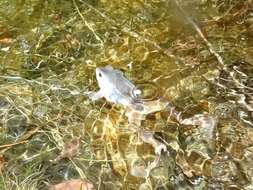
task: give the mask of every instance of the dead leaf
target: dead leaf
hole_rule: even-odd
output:
[[[73,180],[68,180],[55,185],[50,186],[49,189],[50,190],[93,190],[94,188],[93,184],[90,183],[84,180],[78,179],[71,179]]]
[[[185,175],[190,178],[194,176],[194,171],[185,158],[185,154],[184,154],[183,150],[180,149],[177,154],[176,157],[176,162],[177,164],[182,170]]]
[[[63,37],[65,37],[63,41],[63,42],[67,49],[68,48],[74,48],[79,46],[80,44],[80,43],[75,37],[70,34],[67,34]]]
[[[57,158],[56,160],[58,160],[64,158],[70,158],[76,155],[77,154],[79,150],[80,140],[79,138],[74,138],[64,144],[64,146],[60,154]]]
[[[147,169],[143,166],[133,166],[130,171],[130,174],[133,176],[137,177],[146,178],[148,175]]]
[[[12,38],[8,37],[5,37],[1,38],[0,36],[0,43],[3,44],[7,45],[12,43],[14,40]]]
[[[158,156],[160,155],[156,156],[155,160],[149,164],[147,168],[146,168],[143,166],[142,165],[138,166],[132,166],[130,170],[130,174],[133,176],[138,177],[145,178],[149,177],[150,173],[154,168],[158,167],[158,166],[160,162],[160,156]]]
[[[143,141],[147,143],[152,145],[153,146],[155,150],[155,154],[160,156],[164,150],[165,153],[167,150],[167,149],[166,145],[159,141],[160,140],[155,139],[153,132],[145,130],[139,130],[138,135],[139,133],[139,136],[142,140]]]

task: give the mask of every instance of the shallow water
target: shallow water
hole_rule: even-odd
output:
[[[0,133],[0,166],[1,172],[0,189],[47,189],[51,185],[65,180],[82,178],[93,184],[96,189],[226,189],[252,189],[253,171],[251,164],[253,160],[253,62],[252,51],[253,24],[252,1],[199,1],[179,2],[181,10],[174,1],[109,1],[105,0],[97,1],[64,1],[18,0],[14,1],[2,0],[0,6]],[[119,70],[143,92],[141,96],[143,101],[159,100],[171,102],[176,112],[180,114],[180,121],[165,110],[160,110],[150,114],[141,122],[138,128],[154,133],[155,138],[167,147],[167,152],[162,154],[159,165],[152,170],[148,178],[141,177],[144,171],[156,157],[153,146],[142,141],[129,125],[128,119],[122,107],[109,103],[104,99],[93,102],[84,94],[88,91],[98,89],[95,73],[95,67],[109,65]],[[197,31],[199,28],[205,38]],[[134,113],[133,118],[141,115]]]

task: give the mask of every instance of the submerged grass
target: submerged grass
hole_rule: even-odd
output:
[[[91,182],[98,189],[168,189],[237,188],[252,189],[253,171],[249,163],[253,160],[252,151],[253,134],[252,129],[252,88],[252,33],[253,26],[251,9],[252,1],[177,1],[180,9],[176,6],[175,1],[87,1],[83,0],[53,1],[9,1],[5,0],[0,2],[0,147],[0,168],[1,172],[0,189],[20,190],[47,189],[51,185],[68,179],[81,178]],[[155,156],[151,146],[142,142],[128,127],[128,123],[121,107],[107,103],[103,100],[93,103],[85,96],[85,92],[97,89],[95,78],[95,67],[109,64],[123,71],[126,76],[136,84],[153,83],[160,88],[158,94],[173,102],[185,117],[206,111],[220,119],[217,127],[210,129],[187,126],[182,126],[175,122],[168,121],[164,113],[153,114],[143,122],[142,127],[156,133],[159,139],[166,143],[171,156],[163,155],[161,166],[155,169],[147,179],[131,176],[131,166],[147,167]],[[220,71],[221,56],[226,71],[237,75],[229,75]],[[214,130],[218,136],[212,135],[209,130]],[[234,103],[234,107],[221,106]],[[240,99],[244,94],[245,102]],[[224,173],[218,173],[221,167]],[[186,176],[194,173],[193,177]]]

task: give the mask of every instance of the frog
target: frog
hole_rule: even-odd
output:
[[[115,69],[110,65],[106,65],[108,66],[101,67],[97,67],[96,70],[96,78],[98,85],[100,89],[96,92],[88,92],[88,97],[93,101],[97,100],[101,98],[104,98],[109,102],[122,105],[123,107],[127,107],[133,109],[133,110],[142,111],[144,108],[143,102],[137,97],[140,96],[141,92],[133,83],[126,78],[120,70],[116,69]]]

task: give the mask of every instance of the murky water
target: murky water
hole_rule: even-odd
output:
[[[96,189],[215,189],[253,189],[253,101],[253,52],[252,48],[253,26],[252,1],[191,1],[174,3],[177,1],[111,1],[103,0],[99,1],[71,0],[60,1],[24,0],[1,0],[0,5],[0,123],[0,168],[1,172],[0,189],[47,189],[50,185],[70,179],[84,179],[93,184]],[[134,122],[138,120],[138,129],[143,130],[139,134],[132,130],[125,110],[120,106],[109,103],[104,99],[93,102],[86,97],[85,92],[98,89],[95,73],[95,67],[109,65],[119,70],[143,92],[140,98],[156,111],[143,117],[137,113],[130,113]],[[167,152],[162,152],[158,165],[151,170],[148,177],[144,178],[146,170],[156,158],[155,145],[144,141],[152,133],[153,143],[166,146]],[[172,114],[166,109],[158,110],[155,106],[160,105],[159,100],[172,103],[174,110]]]

